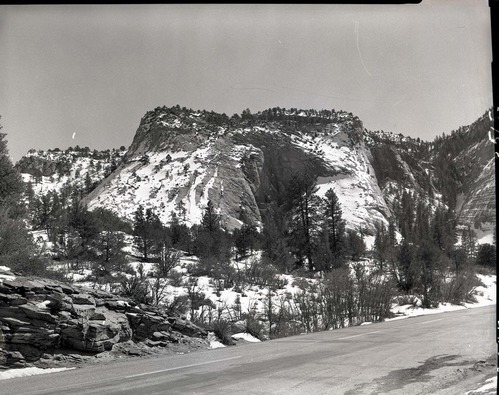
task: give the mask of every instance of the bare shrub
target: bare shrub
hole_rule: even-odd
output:
[[[468,302],[470,303],[477,302],[473,294],[476,287],[483,285],[479,279],[475,274],[473,269],[470,267],[453,275],[450,279],[450,281],[444,281],[441,286],[442,297],[444,302],[448,302],[454,304],[462,304]]]
[[[232,334],[231,329],[231,324],[228,320],[222,319],[218,319],[213,321],[210,328],[220,340],[224,345],[231,345],[235,344],[234,340],[231,338]]]

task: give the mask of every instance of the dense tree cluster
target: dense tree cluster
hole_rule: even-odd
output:
[[[299,268],[304,268],[311,272],[328,272],[335,268],[341,268],[348,258],[358,259],[366,251],[363,236],[352,230],[346,231],[346,225],[338,198],[333,189],[329,189],[322,198],[316,194],[317,190],[316,179],[308,170],[300,174],[293,175],[288,183],[286,193],[287,198],[279,207],[274,203],[268,205],[264,221],[263,236],[264,240],[263,249],[264,255],[277,267],[287,272]]]
[[[18,271],[40,273],[44,272],[45,266],[43,261],[38,258],[38,250],[30,234],[26,225],[26,212],[23,202],[23,197],[24,185],[20,176],[12,164],[9,157],[7,146],[6,134],[0,132],[0,265],[6,265]]]

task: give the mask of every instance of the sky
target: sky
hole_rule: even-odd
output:
[[[359,116],[367,129],[388,131],[429,140],[471,123],[492,106],[490,14],[487,0],[424,0],[421,4],[397,5],[285,4],[263,5],[239,4],[89,5],[0,6],[0,122],[7,137],[10,154],[15,162],[30,149],[65,148],[76,145],[99,149],[129,147],[142,117],[147,111],[163,105],[202,109],[231,115],[249,108],[253,113],[272,107],[345,110]]]

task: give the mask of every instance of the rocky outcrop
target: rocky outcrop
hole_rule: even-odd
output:
[[[495,224],[496,200],[494,145],[489,140],[484,140],[461,153],[456,160],[463,174],[462,194],[458,197],[458,205],[457,210],[459,222],[464,225],[468,225],[477,229],[484,227],[490,227],[492,232]]]
[[[377,224],[385,223],[396,214],[402,190],[415,194],[433,208],[442,204],[451,204],[463,225],[472,225],[490,233],[495,225],[494,161],[493,144],[489,141],[487,133],[491,125],[486,114],[470,126],[462,127],[450,135],[431,142],[382,131],[367,131],[358,117],[344,111],[322,111],[273,108],[256,114],[244,113],[233,117],[208,111],[164,106],[147,112],[141,120],[129,149],[102,153],[85,149],[30,153],[17,164],[26,182],[30,181],[36,195],[48,190],[60,190],[62,183],[41,174],[52,174],[52,163],[56,163],[57,175],[75,174],[70,185],[87,188],[82,182],[89,179],[95,187],[83,200],[90,210],[100,207],[111,209],[124,218],[132,221],[138,205],[154,209],[163,223],[170,223],[174,214],[188,226],[200,223],[204,209],[209,199],[219,214],[225,228],[230,230],[241,226],[245,222],[260,227],[268,212],[270,202],[282,203],[286,199],[288,182],[293,176],[305,173],[317,179],[320,197],[330,188],[334,189],[343,211],[347,228],[373,234]],[[95,164],[95,168],[88,165],[89,161]]]
[[[100,290],[80,288],[57,281],[38,278],[12,277],[7,279],[0,277],[0,368],[23,367],[45,358],[61,350],[67,353],[89,355],[110,351],[128,350],[128,354],[132,355],[145,347],[169,347],[172,343],[189,342],[196,337],[196,347],[203,343],[207,337],[206,331],[190,322],[183,316],[175,316],[165,313],[161,308],[140,304]]]
[[[351,228],[374,229],[374,223],[385,222],[390,215],[365,152],[362,122],[352,114],[339,111],[320,117],[304,118],[301,112],[286,112],[280,117],[261,114],[252,120],[229,119],[226,115],[176,108],[158,107],[143,117],[128,151],[126,160],[117,170],[83,199],[90,210],[99,207],[114,207],[123,218],[133,219],[138,205],[155,209],[161,221],[167,223],[171,221],[174,214],[189,226],[200,223],[205,206],[209,199],[220,216],[224,228],[231,230],[247,222],[260,228],[270,201],[281,203],[286,199],[289,182],[296,175],[308,174],[317,178],[321,194],[334,187],[345,213],[351,213],[346,226]]]

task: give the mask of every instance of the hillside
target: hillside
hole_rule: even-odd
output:
[[[91,150],[87,147],[81,148],[77,146],[64,150],[56,149],[45,151],[31,150],[16,163],[15,167],[22,176],[24,181],[28,186],[28,193],[39,195],[44,195],[50,192],[65,193],[69,196],[74,193],[85,195],[95,188],[99,183],[113,172],[121,162],[126,152],[125,148],[100,151]]]
[[[162,222],[169,223],[173,213],[189,226],[200,222],[203,209],[209,200],[213,202],[228,229],[239,228],[244,221],[260,226],[268,203],[272,201],[283,202],[286,198],[286,188],[292,176],[307,171],[317,177],[318,194],[323,195],[328,188],[333,187],[340,201],[348,228],[364,230],[372,234],[376,223],[387,223],[396,213],[404,192],[417,196],[434,208],[442,202],[457,212],[460,223],[492,232],[495,209],[493,195],[493,149],[484,132],[491,123],[485,115],[472,125],[460,129],[431,143],[380,131],[367,131],[357,117],[344,111],[289,110],[276,108],[253,114],[248,110],[232,117],[205,111],[195,111],[177,106],[172,108],[160,107],[144,115],[129,149],[99,152],[86,149],[29,153],[15,165],[37,194],[77,185],[82,191],[89,208],[106,207],[114,210],[121,216],[131,221],[138,204],[156,209]]]
[[[31,152],[15,165],[28,187],[23,200],[20,176],[6,189],[12,196],[0,211],[0,263],[7,272],[0,303],[9,317],[1,329],[7,342],[6,364],[16,366],[41,361],[43,347],[64,347],[96,353],[110,352],[132,339],[151,347],[168,349],[179,340],[167,330],[140,336],[141,323],[152,305],[166,310],[153,319],[173,323],[172,313],[191,320],[202,329],[205,347],[209,330],[225,345],[234,344],[233,333],[246,332],[261,340],[386,320],[403,316],[472,305],[479,300],[493,304],[495,247],[491,245],[496,207],[490,202],[491,176],[486,117],[430,143],[381,131],[367,131],[358,117],[343,111],[282,109],[276,108],[253,114],[246,109],[239,117],[177,107],[156,109],[144,115],[129,149],[98,151],[80,147]],[[86,286],[87,290],[50,285],[10,282],[22,274],[49,277]],[[93,322],[121,307],[124,299],[132,310],[119,311],[126,330],[122,337],[119,331]],[[85,318],[75,306],[90,295],[92,315]],[[50,301],[62,294],[72,294],[60,315],[58,304]],[[41,334],[28,320],[46,317],[52,326],[42,325]],[[41,351],[24,347],[35,335],[40,341]],[[103,302],[95,299],[110,299],[111,312],[101,309]],[[92,349],[94,342],[104,340],[101,348]],[[56,286],[57,296],[49,295]]]

